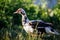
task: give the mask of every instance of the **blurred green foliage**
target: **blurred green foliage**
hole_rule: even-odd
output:
[[[48,14],[47,11],[42,8],[39,6],[33,4],[32,1],[33,0],[0,0],[0,26],[1,24],[0,29],[0,40],[32,40],[35,38],[29,39],[25,31],[23,30],[21,22],[21,15],[17,14],[13,14],[18,8],[22,8],[26,11],[27,15],[30,20],[42,20],[46,22],[52,22],[54,24],[54,28],[58,29],[60,32],[60,4],[58,3],[56,7],[51,11],[53,11],[53,15],[51,18]],[[57,35],[56,39],[54,37],[52,38],[49,39],[51,40],[59,40],[58,36]],[[48,38],[47,40],[49,40]]]

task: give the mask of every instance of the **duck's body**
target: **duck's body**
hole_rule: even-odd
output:
[[[26,12],[21,8],[20,8],[14,13],[18,13],[22,15],[22,23],[24,30],[28,33],[33,33],[35,28],[38,32],[39,35],[40,31],[42,35],[43,32],[50,34],[49,33],[58,35],[59,33],[55,31],[52,27],[52,24],[51,23],[47,23],[41,20],[32,20],[30,21],[27,17]]]

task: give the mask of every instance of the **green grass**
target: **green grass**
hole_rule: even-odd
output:
[[[58,35],[59,36],[55,35],[50,36],[52,37],[47,37],[46,33],[45,35],[44,33],[44,37],[42,38],[35,36],[33,37],[29,34],[28,34],[21,28],[18,29],[17,27],[14,31],[13,29],[9,31],[6,29],[4,29],[0,30],[0,40],[60,40],[60,36]]]

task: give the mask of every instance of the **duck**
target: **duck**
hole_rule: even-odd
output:
[[[25,33],[29,33],[33,35],[34,35],[34,31],[36,28],[38,36],[40,34],[46,33],[49,34],[59,35],[59,33],[53,28],[53,24],[51,23],[45,22],[42,20],[29,20],[24,9],[22,8],[20,8],[18,9],[13,13],[16,14],[20,14],[22,17],[22,23],[23,29],[27,32]]]

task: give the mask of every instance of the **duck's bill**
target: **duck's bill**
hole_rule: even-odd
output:
[[[15,15],[17,12],[14,12]]]

